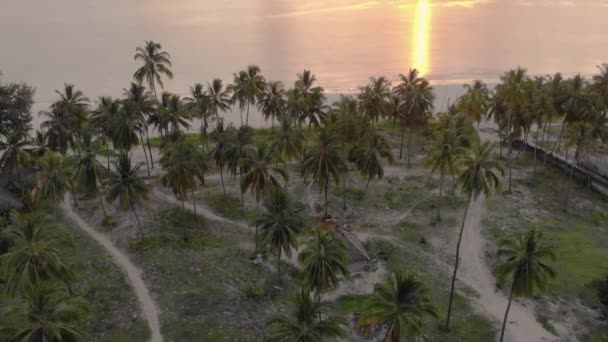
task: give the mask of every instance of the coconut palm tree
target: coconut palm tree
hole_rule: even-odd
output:
[[[119,209],[126,211],[131,209],[136,219],[138,229],[142,238],[144,234],[135,206],[147,199],[149,191],[149,187],[142,178],[137,175],[138,171],[142,164],[140,163],[132,166],[131,160],[127,152],[121,151],[114,162],[114,170],[109,178],[107,186],[107,201],[111,203],[118,199],[119,203]]]
[[[33,202],[46,201],[50,203],[59,203],[63,201],[66,191],[70,191],[75,205],[78,206],[73,190],[72,172],[73,167],[67,159],[55,153],[50,152],[45,154],[40,163],[41,170],[37,177],[37,183],[33,193]]]
[[[315,292],[317,297],[327,290],[335,289],[338,285],[340,275],[348,277],[349,273],[347,266],[348,258],[346,248],[344,242],[337,237],[333,232],[326,230],[318,229],[314,238],[304,241],[302,250],[297,258],[300,265],[301,276],[307,288]]]
[[[220,178],[224,195],[226,195],[226,191],[223,176],[223,171],[226,166],[227,162],[226,151],[227,147],[230,143],[230,136],[228,132],[224,129],[222,120],[219,120],[217,125],[215,129],[212,133],[212,138],[217,142],[213,148],[209,153],[209,156],[215,163],[220,170]]]
[[[221,79],[214,79],[211,84],[207,85],[211,109],[215,115],[218,126],[220,121],[219,112],[224,112],[230,108],[231,99],[229,94],[231,93],[230,89],[225,89]]]
[[[156,87],[157,83],[163,90],[164,86],[161,78],[163,75],[173,80],[173,74],[170,68],[171,68],[170,54],[167,52],[162,50],[161,44],[150,41],[146,41],[144,47],[137,47],[133,60],[140,61],[144,64],[135,72],[133,77],[141,84],[145,79],[155,98],[158,103],[158,97]]]
[[[297,115],[297,119],[301,128],[303,123],[308,122],[310,126],[318,127],[325,120],[325,111],[326,107],[324,104],[325,100],[324,89],[318,86],[314,86],[317,77],[308,70],[304,70],[302,74],[297,74],[297,79],[294,85],[294,88],[290,95],[289,105]]]
[[[336,143],[334,138],[329,135],[329,132],[321,131],[319,138],[320,141],[313,151],[310,152],[306,155],[302,164],[302,175],[306,178],[311,178],[314,183],[318,186],[320,190],[324,192],[325,203],[324,206],[324,216],[328,218],[328,188],[330,179],[333,179],[337,187],[340,182],[340,177],[346,168],[345,162]]]
[[[70,147],[74,145],[74,133],[72,127],[70,127],[68,121],[63,113],[55,109],[50,110],[52,111],[44,112],[40,113],[48,118],[41,123],[41,128],[45,135],[46,140],[50,150],[65,154]]]
[[[97,109],[92,112],[89,121],[89,127],[95,131],[102,139],[105,146],[108,147],[114,135],[112,124],[116,116],[118,116],[121,109],[121,102],[118,100],[114,100],[109,97],[100,97]],[[110,152],[107,155],[107,169],[110,170]]]
[[[242,159],[247,157],[247,151],[253,148],[254,141],[253,138],[253,129],[248,126],[241,126],[238,130],[236,130],[229,126],[228,133],[228,137],[224,152],[225,152],[225,159],[227,170],[231,172],[235,178],[238,171],[239,177],[239,182],[243,182],[243,177],[248,167],[242,163]],[[241,192],[241,202],[242,208],[244,211],[244,192]]]
[[[259,67],[255,65],[249,65],[246,70],[242,71],[242,87],[243,85],[242,94],[247,105],[247,112],[246,116],[245,125],[248,126],[248,122],[250,107],[251,104],[255,105],[256,103],[261,97],[264,92],[266,86],[266,82],[264,77],[260,73],[261,71]]]
[[[360,144],[356,145],[351,154],[350,158],[354,163],[361,174],[366,180],[366,184],[365,191],[367,191],[370,181],[374,179],[381,179],[384,175],[384,169],[382,165],[382,159],[386,159],[390,163],[394,163],[394,158],[392,154],[391,148],[387,140],[381,135],[375,132],[371,132],[365,136]]]
[[[388,326],[385,341],[414,341],[420,336],[424,336],[425,317],[438,318],[438,312],[431,303],[429,291],[414,273],[399,271],[389,276],[384,283],[376,284],[372,296],[362,309],[359,319],[360,324],[381,324]]]
[[[312,296],[309,290],[302,289],[290,298],[291,307],[288,315],[273,315],[267,320],[266,324],[270,331],[269,335],[265,340],[269,342],[310,342],[321,341],[325,338],[335,338],[347,336],[344,328],[346,324],[345,320],[330,316],[322,319],[318,318],[326,315],[330,308],[329,303],[323,302],[317,297]]]
[[[245,108],[247,101],[245,93],[246,91],[246,85],[245,81],[247,77],[246,71],[242,71],[233,74],[233,84],[229,84],[227,87],[227,91],[231,94],[230,103],[231,105],[238,104],[239,109],[240,113],[240,126],[244,126],[243,116],[243,112]]]
[[[571,164],[569,176],[570,182],[568,183],[566,191],[564,193],[564,202],[565,208],[567,208],[570,188],[569,184],[572,180],[574,168],[576,164],[580,163],[584,157],[588,162],[589,157],[589,153],[597,144],[597,139],[594,133],[594,128],[589,123],[583,122],[576,122],[569,126],[566,132],[566,148],[575,147],[575,151],[574,160]],[[590,184],[590,179],[588,179],[588,183]]]
[[[291,258],[291,250],[297,248],[297,236],[303,229],[305,224],[305,220],[302,214],[302,208],[294,203],[291,197],[286,192],[279,189],[274,189],[264,204],[264,210],[256,219],[255,224],[260,230],[260,240],[263,244],[271,247],[277,254],[277,272],[280,277],[280,261],[282,253]]]
[[[11,341],[21,341],[25,342],[44,341],[63,341],[84,342],[89,340],[84,331],[79,328],[79,322],[83,317],[87,309],[87,304],[82,298],[76,297],[72,297],[66,287],[54,282],[45,282],[33,288],[26,297],[27,300],[18,308],[10,311],[9,316],[13,316],[17,320],[25,322],[23,327],[12,337]]]
[[[496,273],[501,281],[511,281],[511,288],[509,292],[509,300],[505,313],[501,330],[500,341],[503,341],[506,324],[512,300],[514,296],[530,296],[545,290],[548,280],[555,277],[556,271],[546,262],[555,260],[556,256],[551,245],[549,245],[541,232],[531,228],[527,233],[521,233],[517,232],[510,235],[501,241],[499,246],[498,255],[507,259],[498,268]]]
[[[604,104],[604,105],[608,107],[608,64],[605,63],[597,67],[599,70],[599,74],[593,76],[592,80],[591,89],[594,93],[600,96]]]
[[[433,104],[435,96],[429,82],[423,78],[418,77],[419,73],[417,69],[410,69],[408,76],[401,74],[399,77],[401,82],[393,89],[394,93],[403,98],[405,105],[405,111],[401,118],[402,133],[400,153],[400,158],[402,157],[403,141],[406,130],[409,130],[408,141],[408,157],[407,166],[411,167],[411,143],[413,131],[425,126],[429,122],[430,114],[434,108]]]
[[[158,110],[166,113],[160,115],[166,119],[166,132],[168,132],[169,126],[172,132],[181,131],[182,128],[186,130],[190,128],[190,113],[189,108],[185,107],[180,96],[164,92],[162,95],[162,100],[160,109]]]
[[[279,130],[272,132],[271,143],[271,149],[277,153],[284,162],[284,167],[287,168],[287,162],[297,158],[302,154],[303,150],[304,139],[305,139],[304,135],[300,130],[296,129],[291,119],[287,117],[279,118]]]
[[[358,96],[360,110],[364,117],[369,120],[372,124],[378,121],[380,118],[385,116],[391,93],[389,81],[384,77],[375,78],[374,76],[369,79],[370,83],[366,86],[360,88],[360,93]]]
[[[275,118],[281,118],[285,112],[286,102],[285,98],[286,94],[283,85],[280,81],[271,81],[266,84],[265,89],[261,96],[258,104],[258,108],[261,112],[265,120],[272,119],[272,128],[274,129]]]
[[[504,172],[498,161],[492,158],[491,154],[493,149],[493,145],[487,142],[476,146],[466,155],[462,159],[462,171],[459,176],[458,183],[460,189],[467,197],[467,202],[461,224],[457,245],[454,271],[452,277],[451,287],[446,322],[446,329],[449,329],[450,318],[455,284],[459,263],[460,246],[462,238],[467,214],[473,200],[478,198],[480,195],[489,196],[500,188],[501,184],[498,173],[503,174]]]
[[[51,106],[51,109],[60,113],[67,126],[69,127],[74,135],[78,133],[86,121],[87,120],[89,99],[85,97],[82,91],[76,89],[74,84],[65,84],[63,92],[56,90],[54,91],[60,97],[58,101],[54,102]]]
[[[41,130],[36,130],[33,138],[31,141],[31,147],[29,151],[34,157],[38,159],[42,157],[49,150],[45,134]]]
[[[211,102],[209,96],[201,83],[197,83],[192,87],[190,88],[191,96],[185,99],[187,105],[190,110],[191,115],[200,119],[201,121],[200,131],[202,144],[206,146],[209,150],[208,139],[209,122],[214,118],[212,117]]]
[[[392,119],[392,130],[394,131],[397,121],[401,121],[404,118],[406,110],[407,109],[403,98],[393,92],[388,98],[387,103],[386,112],[386,116]]]
[[[93,138],[91,129],[85,129],[81,136],[82,138],[81,146],[82,154],[76,158],[73,175],[77,188],[89,195],[95,195],[98,199],[104,215],[104,219],[108,221],[108,217],[103,200],[101,196],[101,191],[103,180],[107,174],[107,170],[103,166],[96,158],[96,152],[99,148],[99,141]]]
[[[185,141],[182,141],[174,144],[171,144],[164,149],[164,152],[159,162],[166,173],[161,179],[163,185],[171,188],[176,196],[182,203],[182,208],[184,208],[184,202],[188,195],[188,191],[191,191],[195,216],[196,214],[196,204],[194,190],[197,184],[197,180],[199,173],[199,164],[197,158],[198,155],[196,146]],[[188,239],[186,227],[184,224],[183,238],[185,242]]]
[[[45,216],[39,213],[20,214],[14,211],[10,214],[11,223],[2,234],[13,244],[8,253],[0,258],[10,272],[6,284],[6,289],[12,297],[18,292],[26,294],[42,282],[51,279],[67,281],[73,277],[73,273],[63,259],[63,255],[57,246],[66,240],[65,235],[61,234]]]
[[[135,83],[131,83],[130,88],[122,90],[126,98],[125,105],[133,111],[139,122],[139,133],[143,152],[146,157],[146,152],[145,145],[143,141],[143,135],[145,135],[151,167],[153,170],[155,166],[150,144],[149,137],[148,121],[151,113],[153,113],[155,109],[153,102],[150,97],[150,93],[146,91],[144,86]]]
[[[486,116],[490,106],[490,92],[486,85],[481,80],[475,80],[472,85],[464,85],[466,92],[458,101],[456,106],[458,111],[465,113],[479,126],[482,119]]]
[[[0,169],[7,173],[12,177],[15,173],[23,160],[27,157],[27,147],[32,144],[26,133],[18,130],[14,130],[5,136],[6,141],[0,140],[0,151],[4,151],[0,157]]]
[[[456,129],[450,127],[441,130],[436,133],[433,141],[425,159],[425,166],[431,170],[431,174],[438,170],[440,174],[439,193],[439,198],[437,206],[437,221],[441,221],[441,205],[443,192],[444,176],[448,174],[454,175],[457,171],[459,158],[466,152],[464,147],[459,143],[463,137],[459,133]]]

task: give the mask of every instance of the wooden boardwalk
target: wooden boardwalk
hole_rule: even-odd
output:
[[[519,140],[513,140],[513,147],[519,149],[532,151],[536,148],[538,160],[543,160],[546,158],[547,162],[552,164],[563,170],[566,175],[569,176],[571,171],[573,179],[584,183],[591,182],[590,187],[607,198],[608,196],[608,178],[589,168],[574,162],[574,160],[567,160],[562,156],[556,153],[554,153],[532,143]]]

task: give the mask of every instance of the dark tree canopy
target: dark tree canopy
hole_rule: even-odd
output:
[[[7,84],[2,84],[1,73],[0,74],[0,135],[4,136],[14,130],[19,130],[27,132],[31,129],[31,121],[32,117],[30,111],[33,101],[33,97],[35,92],[34,88],[24,83],[11,82]]]

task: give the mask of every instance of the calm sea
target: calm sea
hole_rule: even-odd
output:
[[[165,90],[186,95],[190,85],[217,77],[231,82],[233,72],[243,69],[249,64],[258,64],[267,78],[291,85],[296,74],[310,68],[329,93],[353,92],[371,76],[386,76],[392,80],[412,67],[418,67],[436,86],[438,96],[437,107],[441,109],[461,93],[461,85],[474,79],[495,82],[499,73],[519,65],[527,67],[532,74],[545,74],[560,71],[567,75],[578,73],[591,75],[599,63],[608,62],[608,1],[604,0],[380,0],[376,1],[354,0],[127,0],[62,0],[46,1],[24,0],[0,0],[0,67],[4,80],[23,80],[37,87],[35,111],[43,109],[55,98],[54,90],[62,88],[64,82],[75,83],[91,100],[103,95],[118,96],[129,83],[138,64],[133,60],[134,48],[148,40],[160,42],[165,50],[171,53],[175,78],[165,82]],[[239,113],[232,113],[229,118],[237,118]],[[254,125],[264,125],[257,118]]]

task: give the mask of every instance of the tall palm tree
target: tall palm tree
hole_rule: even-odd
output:
[[[146,153],[145,145],[143,141],[143,136],[145,133],[151,168],[154,169],[154,162],[149,139],[149,132],[148,123],[150,115],[154,112],[155,108],[150,96],[149,92],[146,91],[144,86],[135,83],[131,83],[130,88],[123,90],[126,98],[126,106],[131,108],[138,120],[139,128],[139,133],[143,151],[145,157]]]
[[[59,95],[59,99],[51,105],[51,109],[59,112],[74,135],[78,133],[86,121],[87,120],[89,99],[85,97],[82,91],[76,89],[75,85],[71,84],[65,84],[63,92],[55,90],[55,94]]]
[[[363,307],[359,320],[360,324],[383,324],[388,326],[385,340],[395,342],[408,340],[414,341],[417,337],[424,336],[425,317],[438,318],[438,313],[431,303],[428,290],[414,273],[399,271],[388,277],[384,283],[375,284],[373,295]]]
[[[259,67],[255,65],[249,65],[243,73],[243,95],[245,100],[247,104],[247,112],[246,116],[245,125],[248,126],[249,113],[251,104],[255,105],[255,104],[261,97],[264,92],[266,86],[266,82],[264,77],[260,73],[261,71]]]
[[[280,81],[271,81],[266,84],[265,89],[261,96],[258,104],[258,108],[262,113],[265,120],[272,119],[272,128],[274,129],[275,118],[281,118],[285,112],[286,102],[285,98],[286,94],[283,85]]]
[[[446,128],[437,132],[425,159],[425,166],[431,169],[431,174],[438,170],[440,174],[439,193],[439,198],[437,206],[437,221],[441,221],[441,206],[443,190],[444,178],[446,174],[454,175],[457,171],[459,158],[467,151],[458,142],[463,138],[456,129],[450,128]]]
[[[41,128],[44,132],[47,143],[50,150],[62,153],[66,153],[68,149],[74,145],[74,132],[68,121],[63,113],[56,109],[51,109],[51,111],[40,113],[48,118],[41,123]]]
[[[140,61],[144,64],[135,72],[133,77],[141,84],[145,79],[155,98],[158,102],[158,97],[156,88],[156,84],[160,85],[161,89],[163,89],[164,85],[161,78],[163,75],[171,79],[173,78],[173,74],[170,68],[171,67],[170,54],[167,52],[162,50],[161,44],[150,41],[146,41],[144,47],[137,47],[133,60]]]
[[[82,298],[76,297],[72,297],[66,287],[60,284],[51,282],[46,282],[37,286],[30,291],[27,296],[27,300],[18,308],[10,312],[9,316],[14,316],[18,319],[25,322],[24,327],[17,332],[10,341],[34,342],[35,341],[63,341],[84,342],[89,340],[84,331],[79,328],[79,322],[83,317],[87,309],[87,304]]]
[[[338,285],[340,275],[345,276],[349,275],[347,264],[348,258],[346,248],[343,241],[338,238],[333,232],[326,230],[318,229],[314,238],[303,242],[303,248],[298,257],[298,260],[301,266],[301,276],[307,288],[315,292],[316,296],[320,297],[321,293],[331,289],[335,289]]]
[[[184,202],[188,195],[188,191],[191,191],[195,216],[196,214],[196,204],[194,190],[197,184],[197,180],[199,173],[199,162],[197,159],[198,154],[195,146],[191,143],[183,141],[177,143],[171,144],[164,149],[164,153],[159,161],[166,173],[161,179],[163,185],[171,188],[176,196],[181,200],[183,209]],[[186,226],[184,225],[183,238],[186,242],[187,236]]]
[[[246,81],[247,75],[246,71],[242,71],[233,74],[233,83],[227,86],[227,91],[231,94],[230,103],[231,105],[238,104],[239,109],[240,113],[240,125],[243,126],[244,125],[243,116],[243,111],[247,102],[246,95]]]
[[[247,170],[247,166],[242,163],[243,158],[246,158],[248,150],[252,149],[254,145],[253,134],[253,129],[248,126],[242,126],[235,130],[231,125],[226,132],[228,137],[226,146],[225,147],[225,159],[227,170],[231,172],[235,178],[238,171],[239,177],[239,182],[242,182],[244,174]],[[244,211],[244,193],[241,191],[241,202],[242,208]]]
[[[291,106],[294,111],[297,112],[297,119],[301,127],[308,120],[309,126],[318,127],[325,119],[325,111],[326,107],[324,104],[325,100],[324,89],[318,86],[314,86],[317,77],[308,70],[304,70],[302,74],[297,74],[297,79],[294,85],[294,89],[291,93]]]
[[[599,74],[593,76],[592,80],[591,89],[594,93],[600,96],[605,106],[608,107],[608,64],[605,63],[600,66],[596,66],[599,70]]]
[[[302,289],[290,298],[291,307],[289,315],[273,315],[267,320],[266,324],[270,331],[269,336],[265,339],[270,342],[310,342],[321,341],[325,338],[334,338],[347,336],[344,329],[346,322],[342,319],[334,317],[324,317],[321,321],[320,317],[326,314],[329,310],[330,305],[326,302],[322,302],[318,297],[311,296],[310,291]]]
[[[384,77],[375,78],[374,76],[369,79],[370,83],[366,86],[360,88],[360,94],[358,95],[359,105],[362,114],[372,123],[377,122],[380,118],[385,116],[391,93],[389,81]]]
[[[11,223],[3,234],[13,244],[8,253],[2,256],[3,262],[9,271],[9,276],[6,283],[6,289],[12,297],[18,292],[26,294],[43,281],[52,279],[66,281],[72,278],[73,274],[68,265],[64,262],[62,252],[56,247],[61,243],[66,241],[65,236],[60,233],[46,217],[39,213],[21,214],[13,211],[10,215]]]
[[[213,117],[212,118],[211,102],[209,96],[201,83],[196,83],[190,90],[192,96],[185,99],[187,105],[190,109],[192,116],[200,119],[201,121],[200,131],[202,144],[209,149],[208,140],[208,134],[209,124]]]
[[[140,163],[132,166],[131,160],[128,154],[122,151],[113,162],[114,166],[114,170],[109,178],[108,183],[107,198],[108,202],[114,202],[117,198],[119,202],[119,209],[126,211],[131,209],[136,219],[139,232],[142,238],[144,235],[139,218],[137,214],[135,206],[147,199],[149,191],[149,186],[137,173],[142,164]]]
[[[6,141],[0,140],[0,151],[4,151],[0,157],[0,170],[7,172],[10,176],[14,175],[21,163],[26,158],[27,152],[25,148],[32,144],[26,133],[18,130],[14,130],[5,136]]]
[[[94,130],[102,139],[105,146],[108,147],[114,135],[113,129],[112,125],[115,117],[118,116],[121,109],[121,104],[119,100],[114,100],[109,97],[99,97],[97,109],[92,112],[89,121],[89,127]],[[110,152],[107,155],[107,169],[110,170]]]
[[[370,181],[374,179],[381,179],[384,175],[384,169],[382,165],[382,159],[386,159],[390,163],[394,163],[394,158],[388,141],[381,135],[375,132],[368,133],[362,140],[364,140],[354,148],[350,156],[357,168],[366,179],[366,184],[365,191],[367,191]]]
[[[314,183],[318,186],[320,190],[324,192],[325,203],[324,206],[324,216],[328,218],[328,188],[330,179],[333,179],[337,187],[340,182],[340,177],[346,167],[345,162],[336,143],[333,141],[334,139],[330,137],[328,132],[320,131],[320,141],[314,150],[310,152],[306,155],[302,164],[302,173],[305,178],[310,177]]]
[[[588,161],[590,152],[597,144],[597,139],[594,135],[594,128],[589,123],[583,122],[576,122],[569,126],[566,132],[566,148],[575,147],[575,151],[574,160],[571,164],[569,176],[570,181],[564,194],[564,199],[565,207],[567,208],[569,196],[570,183],[572,182],[573,173],[575,165],[579,163],[584,158]],[[590,184],[590,179],[588,179],[588,183]]]
[[[490,106],[490,92],[486,85],[481,80],[475,80],[472,85],[463,85],[466,91],[464,95],[458,99],[457,106],[458,110],[465,113],[479,126],[482,119],[486,116]]]
[[[386,111],[386,116],[392,119],[393,123],[392,124],[392,129],[394,132],[397,120],[401,121],[405,115],[406,109],[406,105],[404,99],[400,96],[394,93],[393,93],[388,97]]]
[[[462,166],[462,172],[459,176],[458,183],[460,189],[468,198],[461,224],[457,245],[454,271],[452,277],[451,288],[446,323],[446,329],[449,329],[450,318],[456,278],[459,264],[460,246],[463,234],[467,214],[473,200],[478,198],[482,194],[487,197],[500,188],[501,184],[498,173],[503,174],[504,171],[498,161],[492,158],[491,154],[493,149],[493,145],[486,142],[474,147],[468,154],[463,157]]]
[[[67,160],[59,154],[49,152],[41,159],[41,170],[37,177],[37,183],[33,193],[33,201],[46,201],[50,203],[59,203],[63,201],[66,191],[71,191],[75,207],[78,205],[73,191],[72,172],[73,168],[70,164],[70,160]]]
[[[218,120],[218,124],[212,133],[212,136],[216,143],[212,150],[209,152],[209,156],[214,162],[220,170],[220,178],[224,195],[226,195],[226,191],[223,176],[223,171],[226,166],[227,162],[226,151],[227,147],[230,143],[230,136],[226,130],[224,130],[223,124],[222,120]]]
[[[277,272],[280,277],[280,261],[282,253],[290,257],[292,249],[297,248],[297,236],[302,230],[305,224],[305,220],[302,214],[302,208],[294,203],[291,197],[286,192],[279,189],[275,189],[264,203],[264,210],[256,219],[255,224],[261,231],[260,241],[265,245],[270,246],[277,254]]]
[[[190,128],[190,113],[189,108],[185,107],[179,95],[172,94],[164,92],[162,95],[162,99],[161,106],[159,110],[166,112],[160,116],[165,117],[167,128],[171,127],[170,128],[172,132],[181,131],[181,129],[186,129],[186,130]]]
[[[85,129],[82,135],[82,140],[81,144],[82,154],[76,157],[75,168],[73,175],[78,189],[88,194],[95,195],[98,199],[104,215],[104,219],[108,220],[108,217],[103,200],[100,193],[101,191],[103,180],[105,178],[107,171],[103,166],[96,158],[96,152],[99,147],[99,141],[95,140],[90,129]]]
[[[500,338],[501,342],[503,341],[506,324],[513,296],[531,296],[538,292],[544,291],[548,282],[549,278],[554,278],[557,273],[546,261],[554,261],[556,257],[552,247],[543,237],[542,232],[532,229],[525,233],[513,233],[499,243],[498,255],[507,259],[498,268],[496,272],[501,281],[511,280],[511,288],[509,292],[509,299],[503,320]]]
[[[394,93],[403,98],[405,105],[405,111],[401,123],[402,129],[401,152],[403,148],[403,142],[406,129],[409,130],[408,141],[408,157],[407,166],[411,167],[411,143],[413,131],[425,126],[429,122],[430,114],[434,108],[433,102],[435,98],[432,87],[428,81],[423,78],[418,77],[419,73],[417,69],[410,69],[408,76],[401,74],[399,77],[401,82],[393,89]],[[400,151],[400,158],[403,156]]]
[[[215,115],[218,126],[220,121],[219,112],[224,112],[230,108],[231,99],[229,94],[231,93],[230,89],[225,89],[221,79],[214,79],[211,84],[207,85],[211,109]]]

